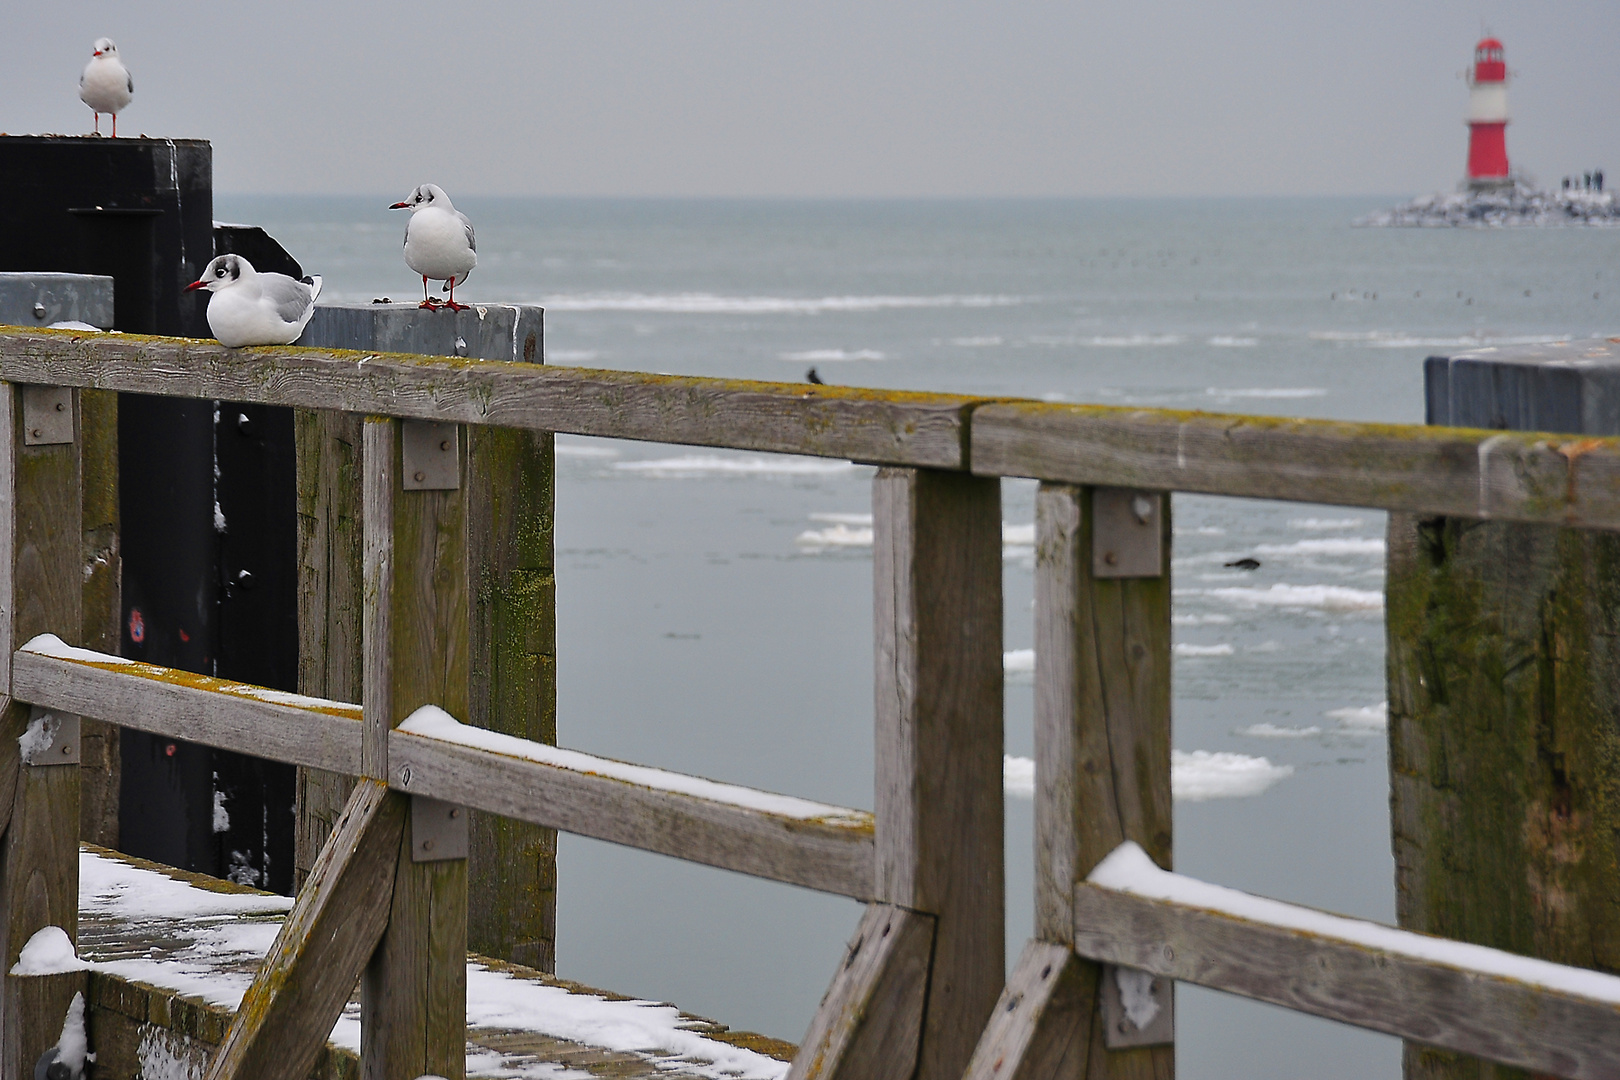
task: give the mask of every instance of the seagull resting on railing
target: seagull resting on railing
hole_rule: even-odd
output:
[[[94,1055],[89,1054],[85,1022],[85,1000],[82,992],[76,992],[68,1009],[59,1042],[39,1059],[34,1068],[33,1080],[82,1080],[86,1060],[94,1060]]]
[[[297,340],[311,318],[322,284],[320,276],[298,280],[279,273],[256,271],[248,260],[234,253],[214,257],[200,279],[185,287],[189,290],[207,289],[211,294],[207,310],[209,327],[221,344],[232,348],[257,345],[290,344]]]
[[[456,210],[445,192],[435,184],[424,184],[417,187],[406,200],[391,205],[389,209],[409,209],[411,213],[404,240],[404,259],[411,269],[423,277],[424,300],[418,307],[434,310],[442,306],[457,312],[467,307],[454,301],[454,287],[465,280],[477,263],[474,228],[467,216]],[[441,305],[428,296],[429,279],[444,281],[448,291],[449,301]]]
[[[119,59],[116,45],[111,39],[103,37],[96,40],[93,46],[93,57],[83,70],[79,84],[80,99],[91,108],[95,115],[95,134],[99,135],[99,115],[104,112],[112,115],[112,137],[116,138],[116,116],[132,101],[133,83],[131,75]]]

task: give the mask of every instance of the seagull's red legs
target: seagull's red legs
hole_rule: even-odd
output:
[[[112,138],[116,138],[116,113],[112,113]]]
[[[467,310],[467,305],[458,304],[454,299],[454,289],[455,281],[452,277],[447,283],[449,298],[447,303],[443,306],[448,308],[453,311]]]
[[[419,308],[431,310],[436,310],[440,305],[433,302],[428,293],[428,278],[423,274],[424,300],[419,306]]]

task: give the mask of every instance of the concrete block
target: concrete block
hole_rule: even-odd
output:
[[[1446,356],[1431,356],[1425,361],[1426,420],[1430,424],[1510,430],[1539,431],[1607,436],[1620,435],[1620,339],[1593,339],[1531,346],[1488,347]]]
[[[543,363],[543,309],[533,305],[473,305],[460,312],[426,310],[409,303],[367,304],[319,304],[298,343],[303,346],[397,352],[535,363]]]
[[[114,316],[112,276],[44,272],[0,272],[0,324],[28,327],[46,327],[58,322],[77,321],[101,328],[112,328]]]

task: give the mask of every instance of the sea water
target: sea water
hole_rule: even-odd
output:
[[[789,201],[523,200],[460,198],[478,228],[479,264],[457,299],[544,304],[547,363],[794,381],[813,367],[829,383],[1344,419],[1421,422],[1423,357],[1483,343],[1529,343],[1620,332],[1620,234],[1595,230],[1357,230],[1350,222],[1391,200]],[[559,741],[582,750],[855,807],[872,806],[871,469],[842,462],[559,436],[557,502]],[[1382,635],[1384,515],[1374,511],[1192,496],[1174,497],[1176,869],[1203,879],[1356,916],[1393,922]],[[653,999],[791,1040],[800,1038],[861,914],[856,903],[567,836],[559,853],[558,972],[568,978]],[[1185,985],[1177,990],[1178,1068],[1181,1077],[1396,1077],[1397,1041]],[[400,260],[404,216],[383,209],[397,192],[360,199],[218,198],[220,217],[266,225],[337,300],[412,299],[422,287]],[[1004,481],[1006,749],[1016,760],[1032,753],[1032,482]],[[1008,963],[1032,931],[1032,827],[1027,764],[1011,762],[1007,803]]]

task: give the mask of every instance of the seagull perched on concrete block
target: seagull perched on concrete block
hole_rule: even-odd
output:
[[[220,343],[231,348],[258,345],[290,344],[298,339],[311,317],[323,281],[319,276],[300,280],[276,272],[257,272],[248,260],[234,253],[215,257],[207,266],[201,278],[186,287],[187,291],[205,289],[211,293],[207,310],[208,324]]]
[[[467,216],[456,210],[445,192],[435,184],[424,184],[417,187],[406,200],[391,205],[389,209],[409,209],[411,213],[404,240],[404,258],[410,268],[423,277],[424,301],[418,307],[434,310],[441,306],[457,311],[467,308],[454,300],[454,287],[465,280],[477,263],[474,228]],[[448,302],[440,305],[427,296],[429,279],[445,281],[449,297]]]
[[[33,1074],[34,1080],[82,1080],[86,1060],[94,1060],[94,1055],[89,1054],[85,1021],[85,1000],[82,992],[76,992],[68,1009],[59,1042],[38,1059]]]
[[[118,113],[128,106],[133,96],[133,79],[119,58],[117,47],[111,39],[103,37],[94,42],[92,60],[84,68],[79,84],[81,100],[91,108],[95,115],[95,133],[99,136],[99,115],[104,112],[112,116],[112,137],[116,138],[116,118]]]

